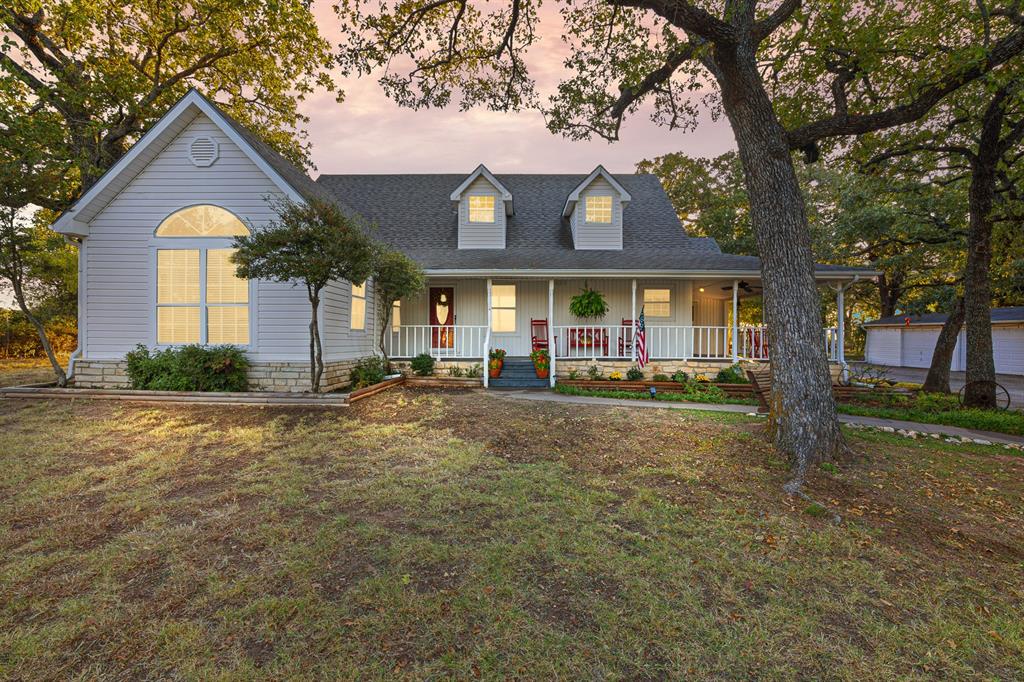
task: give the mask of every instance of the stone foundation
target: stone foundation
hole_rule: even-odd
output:
[[[434,370],[434,376],[452,376],[451,373],[452,368],[457,368],[463,372],[462,376],[465,376],[465,372],[476,366],[480,366],[481,372],[485,370],[484,365],[481,360],[469,360],[444,359],[435,361]],[[412,372],[409,360],[392,360],[391,365],[394,371],[403,373],[411,376]]]
[[[691,378],[704,373],[711,381],[721,369],[731,366],[731,361],[695,360],[650,360],[643,370],[645,379],[650,379],[657,374],[663,374],[670,377],[679,370],[686,372]],[[596,364],[604,377],[615,371],[621,372],[624,378],[628,370],[636,364],[628,360],[601,360],[593,361],[585,359],[556,359],[555,368],[557,378],[568,378],[571,371],[576,370],[581,378],[587,378],[587,369]],[[740,361],[742,369],[757,370],[768,366],[767,362]],[[838,363],[830,363],[830,370],[834,384],[838,380],[841,367]]]
[[[310,385],[310,371],[308,363],[279,362],[253,363],[247,374],[251,391],[286,392],[308,392]],[[127,388],[129,384],[125,370],[127,362],[115,360],[98,361],[82,359],[77,361],[72,384],[77,387],[107,389]],[[345,360],[343,361],[325,362],[324,371],[321,381],[321,390],[325,392],[346,388],[350,382],[350,372],[359,360]]]

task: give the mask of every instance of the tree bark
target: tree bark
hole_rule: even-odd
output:
[[[925,381],[923,385],[923,391],[931,393],[950,393],[950,372],[952,359],[958,337],[964,321],[964,299],[958,296],[950,313],[939,334]]]
[[[964,395],[964,406],[992,409],[996,406],[994,364],[990,309],[991,304],[990,267],[992,256],[992,214],[995,201],[998,163],[1001,155],[1000,140],[1004,116],[1005,90],[994,96],[984,114],[977,153],[971,160],[971,182],[968,193],[969,209],[969,227],[967,241],[967,255],[964,279],[964,307],[966,331],[966,385]]]
[[[844,447],[831,386],[831,377],[823,336],[823,325],[805,207],[784,131],[777,118],[758,71],[753,47],[742,43],[733,47],[717,46],[714,56],[715,72],[723,94],[723,106],[733,128],[743,166],[751,207],[751,217],[761,259],[765,314],[771,346],[772,395],[769,422],[776,448],[793,459],[795,476],[785,488],[793,493],[802,485],[811,465],[839,454]]]
[[[323,371],[322,348],[318,322],[318,312],[320,301],[318,288],[308,287],[309,297],[311,305],[311,320],[309,325],[310,339],[310,356],[311,390],[314,394],[320,391],[320,382]]]

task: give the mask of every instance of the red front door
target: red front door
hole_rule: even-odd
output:
[[[429,315],[430,323],[433,327],[432,332],[432,348],[452,348],[454,344],[454,328],[455,320],[454,291],[453,287],[431,287],[429,295]]]

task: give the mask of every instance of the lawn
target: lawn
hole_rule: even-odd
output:
[[[7,359],[0,359],[0,387],[13,386],[36,383],[50,382],[55,380],[55,376],[49,362],[46,358],[30,358],[26,359],[11,358]],[[66,368],[68,358],[60,358]]]
[[[850,433],[851,456],[814,474],[807,492],[842,517],[840,524],[779,492],[788,470],[763,441],[761,422],[739,415],[516,402],[479,391],[441,393],[411,390],[389,391],[343,411],[201,406],[155,407],[83,400],[58,402],[0,401],[0,679],[291,679],[312,677],[386,679],[911,679],[933,677],[1018,679],[1024,663],[1024,460],[998,448],[912,441],[877,433]]]

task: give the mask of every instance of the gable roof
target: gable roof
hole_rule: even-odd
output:
[[[620,196],[620,201],[625,204],[631,201],[631,195],[602,165],[598,165],[586,178],[570,191],[563,206],[562,215],[568,217],[572,212],[570,205],[578,202],[580,194],[583,191],[600,176],[604,178],[616,191]]]
[[[948,317],[947,313],[937,312],[920,315],[898,315],[881,318],[865,323],[865,327],[878,326],[896,326],[941,325],[945,323]],[[990,310],[991,323],[995,324],[1002,323],[1019,323],[1024,322],[1024,306],[994,308]]]
[[[506,213],[511,216],[512,210],[513,194],[481,163],[450,195],[451,201],[459,201],[462,195],[471,185],[476,179],[482,176],[496,189],[502,194],[502,200],[505,205]]]
[[[56,232],[88,236],[88,222],[137,176],[144,168],[200,114],[207,117],[253,161],[284,194],[294,201],[309,200],[313,198],[330,201],[336,200],[305,174],[244,126],[233,119],[195,89],[190,89],[95,183],[54,222],[53,227]]]
[[[377,225],[374,237],[407,254],[430,273],[484,271],[496,273],[533,271],[672,272],[734,272],[756,277],[761,265],[757,257],[723,254],[714,239],[688,237],[656,175],[620,175],[618,180],[634,201],[624,207],[623,250],[575,250],[568,221],[560,214],[565,198],[588,177],[580,174],[499,174],[495,177],[518,199],[515,213],[507,220],[505,249],[458,249],[458,211],[449,198],[465,177],[457,174],[401,174],[397,175],[321,175],[316,181]],[[864,269],[821,265],[822,271],[865,273]]]

